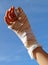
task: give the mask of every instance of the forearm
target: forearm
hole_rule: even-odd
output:
[[[48,54],[40,47],[36,48],[33,52],[33,54],[35,58],[39,64],[40,65],[48,65]]]

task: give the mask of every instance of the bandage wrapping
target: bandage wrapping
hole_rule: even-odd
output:
[[[34,59],[33,51],[38,47],[40,47],[40,45],[36,43],[37,44],[32,45],[29,49],[28,47],[28,52],[32,60],[33,59]]]

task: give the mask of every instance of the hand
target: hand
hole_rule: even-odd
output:
[[[30,27],[28,20],[25,14],[22,9],[23,8],[18,7],[20,8],[14,9],[16,8],[12,6],[6,13],[4,19],[5,17],[5,20],[9,27],[10,25],[12,29],[17,31],[20,32],[24,31]]]
[[[23,8],[18,7],[20,8],[15,9],[15,7],[11,7],[6,13],[4,19],[5,17],[5,20],[8,25],[8,27],[9,25],[11,29],[15,32],[16,32],[19,37],[26,47],[29,47],[36,42],[36,40],[33,34],[29,23],[26,15],[22,9]]]

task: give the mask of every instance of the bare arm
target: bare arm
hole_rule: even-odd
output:
[[[36,48],[33,53],[34,53],[34,56],[39,64],[40,65],[48,65],[48,54],[40,47],[38,48]]]

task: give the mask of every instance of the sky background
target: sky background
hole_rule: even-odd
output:
[[[27,51],[25,47],[24,47],[22,43],[15,33],[9,29],[8,28],[4,20],[4,16],[7,9],[8,10],[12,5],[16,7],[16,8],[20,6],[21,7],[22,7],[27,16],[30,23],[32,29],[35,35],[37,40],[38,40],[39,44],[41,44],[42,45],[44,50],[47,52],[48,52],[48,0],[0,0],[0,65],[38,65],[38,64],[35,60],[31,60],[30,56],[29,56]]]

